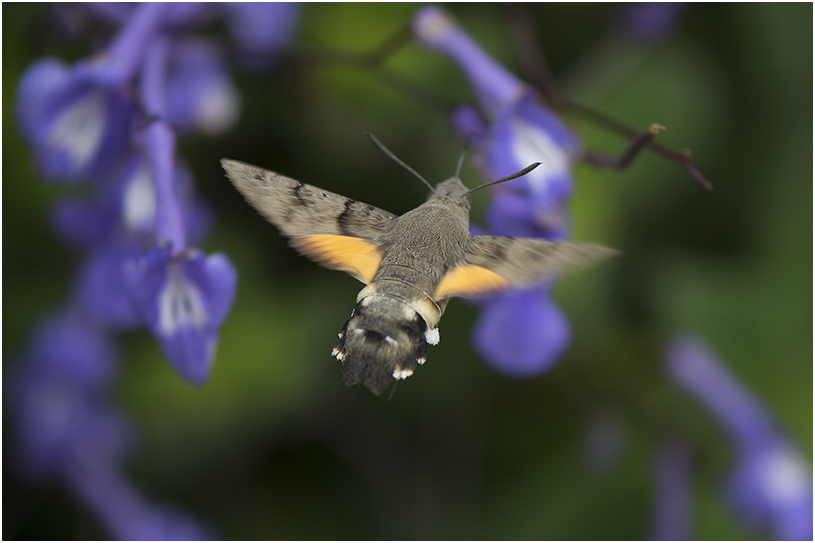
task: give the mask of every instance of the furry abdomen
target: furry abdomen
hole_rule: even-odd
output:
[[[343,376],[347,385],[362,383],[377,395],[381,394],[393,379],[404,379],[411,375],[417,366],[426,361],[428,328],[426,321],[407,303],[391,296],[374,294],[359,300],[352,315],[339,334],[340,339],[332,353],[343,365]]]

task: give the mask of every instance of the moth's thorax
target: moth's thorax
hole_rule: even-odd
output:
[[[383,255],[375,279],[389,275],[391,271],[396,274],[406,274],[401,279],[415,285],[425,292],[432,294],[436,286],[448,269],[462,261],[468,245],[469,235],[468,214],[466,210],[438,199],[433,199],[400,217],[388,234],[383,245]]]

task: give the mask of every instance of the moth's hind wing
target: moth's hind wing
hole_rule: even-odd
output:
[[[389,231],[397,219],[395,215],[381,209],[293,179],[259,167],[228,159],[222,159],[221,163],[232,183],[251,205],[268,221],[277,227],[282,234],[290,238],[290,244],[303,255],[328,268],[345,271],[363,282],[370,282],[381,261],[381,251],[376,239]]]
[[[464,263],[449,270],[437,287],[434,298],[439,299],[455,296],[472,296],[485,295],[511,287],[529,287],[561,272],[600,261],[613,256],[617,251],[600,245],[568,242],[556,242],[540,239],[493,236],[471,236]]]
[[[344,271],[366,284],[370,283],[379,267],[382,257],[382,253],[379,245],[369,239],[329,234],[316,234],[304,236],[291,236],[290,245],[303,255],[326,268]]]

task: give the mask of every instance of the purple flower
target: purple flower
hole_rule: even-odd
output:
[[[54,59],[45,59],[35,63],[26,70],[18,86],[17,115],[21,130],[33,147],[44,175],[55,180],[75,180],[91,178],[102,178],[108,175],[128,146],[136,108],[127,94],[127,85],[141,61],[145,45],[159,28],[163,4],[145,3],[136,8],[130,23],[120,33],[105,53],[92,60],[83,60],[69,67]]]
[[[167,121],[181,131],[190,131],[197,130],[207,135],[218,135],[231,129],[237,121],[240,108],[240,97],[229,75],[222,52],[214,43],[186,40],[177,44],[172,50],[171,67],[166,85]]]
[[[111,196],[122,230],[122,235],[128,239],[138,239],[142,245],[157,234],[157,201],[156,184],[148,157],[143,153],[137,153],[127,162],[121,177],[112,183],[113,191]],[[174,197],[181,209],[183,228],[188,239],[194,240],[204,238],[211,225],[212,219],[210,207],[194,193],[194,184],[190,172],[181,162],[176,159],[169,174],[170,179],[168,183],[171,187]]]
[[[688,540],[690,535],[692,507],[692,469],[690,452],[685,444],[675,440],[669,440],[661,443],[657,448],[653,464],[655,485],[655,509],[653,530],[651,536],[651,540],[666,541]]]
[[[214,534],[207,528],[181,511],[165,506],[151,504],[125,479],[120,471],[109,464],[102,463],[94,465],[78,465],[66,475],[75,493],[96,512],[115,540],[132,541],[176,541],[214,540]]]
[[[18,88],[18,120],[22,131],[34,149],[43,175],[48,179],[72,181],[103,176],[109,172],[127,148],[135,110],[120,91],[100,84],[95,68],[87,62],[80,62],[69,68],[56,59],[45,59],[32,64],[22,76]]]
[[[567,348],[570,340],[570,330],[568,322],[558,307],[539,289],[515,290],[508,294],[483,302],[481,312],[472,333],[473,342],[477,350],[494,369],[515,377],[529,377],[547,370],[555,363]]]
[[[509,236],[544,237],[550,239],[564,239],[568,231],[568,215],[565,204],[572,191],[571,165],[581,151],[580,141],[552,112],[540,103],[535,92],[488,56],[455,22],[445,11],[433,6],[420,8],[413,20],[413,30],[420,42],[451,57],[469,79],[481,109],[463,104],[452,111],[452,123],[462,137],[473,132],[473,144],[486,178],[494,179],[514,173],[535,162],[541,162],[539,167],[525,176],[496,186],[493,190],[497,195],[487,210],[488,233]],[[514,291],[484,303],[473,333],[474,346],[492,367],[513,376],[530,376],[548,370],[567,349],[570,338],[569,322],[549,297],[550,284],[523,291]]]
[[[199,250],[191,249],[174,256],[169,245],[156,243],[129,270],[129,278],[133,299],[146,324],[161,343],[165,356],[182,376],[194,383],[204,383],[208,377],[213,361],[218,328],[226,316],[234,298],[238,275],[225,256],[218,254],[207,257]]]
[[[685,8],[685,4],[681,2],[641,2],[626,5],[620,17],[620,30],[626,35],[639,40],[655,42],[665,40],[672,35],[682,12]]]
[[[96,454],[120,456],[126,451],[129,440],[129,428],[120,414],[105,404],[103,395],[115,372],[117,363],[117,353],[112,343],[76,311],[69,311],[44,320],[35,331],[19,373],[12,381],[11,398],[18,423],[16,427],[18,460],[24,472],[31,476],[59,473],[67,466]]]
[[[85,248],[87,252],[79,271],[74,293],[76,304],[87,318],[101,328],[112,330],[130,329],[140,324],[142,320],[132,303],[125,275],[126,265],[138,258],[147,242],[156,235],[156,199],[153,180],[148,163],[143,155],[137,154],[129,161],[121,179],[112,181],[105,189],[106,194],[93,201],[75,198],[66,199],[55,206],[52,219],[58,232],[67,240]],[[185,167],[176,165],[173,183],[181,205],[187,235],[198,239],[207,229],[211,220],[208,208],[192,194],[192,181]]]
[[[293,38],[299,17],[300,6],[296,3],[278,2],[225,2],[220,5],[226,15],[230,32],[239,49],[242,63],[251,68],[267,68],[272,65],[278,55]]]
[[[452,122],[462,136],[475,131],[474,143],[488,178],[493,179],[514,173],[534,162],[541,162],[541,166],[526,176],[506,183],[501,189],[509,187],[533,198],[535,205],[549,206],[554,201],[562,204],[571,192],[571,164],[581,152],[580,140],[559,119],[554,113],[540,103],[534,90],[522,82],[487,55],[455,22],[446,12],[434,6],[421,8],[412,21],[414,33],[422,43],[451,57],[468,77],[479,102],[481,113],[467,106],[454,109]]]
[[[116,350],[108,338],[76,311],[70,310],[44,321],[36,330],[20,371],[12,380],[12,408],[16,416],[16,459],[23,473],[31,478],[54,477],[65,482],[78,497],[93,509],[116,540],[186,540],[209,539],[213,535],[186,515],[162,506],[154,506],[145,500],[123,475],[117,465],[128,457],[133,447],[131,426],[122,413],[108,403],[106,392],[118,363]]]
[[[498,192],[513,191],[529,199],[535,211],[533,221],[541,221],[546,228],[558,230],[557,238],[565,237],[566,223],[561,210],[572,193],[571,163],[576,157],[580,147],[576,136],[566,129],[553,113],[536,102],[533,96],[527,95],[510,107],[501,112],[492,126],[485,159],[492,177],[496,178],[516,172],[534,162],[541,162],[540,166],[528,174],[504,187],[496,188]]]
[[[787,435],[781,431],[765,408],[710,352],[702,341],[694,337],[678,337],[668,347],[665,360],[671,377],[707,407],[729,435],[735,448],[735,461],[725,481],[725,495],[747,524],[769,530],[774,538],[786,540],[811,540],[813,535],[813,490],[811,469]]]
[[[142,321],[131,300],[125,273],[127,263],[136,258],[140,252],[140,245],[111,242],[97,247],[88,253],[80,267],[74,293],[77,305],[92,323],[101,329],[110,330],[125,330],[132,329],[140,325]]]

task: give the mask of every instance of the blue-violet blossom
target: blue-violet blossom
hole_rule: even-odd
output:
[[[115,540],[187,540],[211,538],[212,533],[182,512],[166,506],[151,504],[128,482],[118,464],[130,457],[133,447],[133,433],[125,415],[110,403],[106,393],[118,366],[118,353],[108,334],[84,319],[79,311],[69,308],[62,313],[45,319],[36,329],[21,366],[12,378],[12,406],[17,422],[15,429],[17,463],[24,475],[31,479],[54,478],[63,482],[83,502],[95,511],[100,521]]]
[[[813,484],[811,469],[791,439],[778,426],[762,404],[715,357],[704,342],[692,335],[675,338],[667,347],[666,362],[670,376],[709,409],[730,437],[735,453],[734,462],[725,480],[725,496],[747,525],[768,530],[775,540],[813,540]]]
[[[456,23],[447,13],[435,6],[421,8],[413,20],[413,30],[420,42],[451,57],[469,79],[480,106],[460,105],[452,113],[453,126],[463,136],[473,133],[473,143],[486,178],[493,179],[514,173],[534,162],[541,162],[540,166],[525,176],[493,187],[494,197],[485,215],[489,234],[565,239],[568,231],[568,216],[565,205],[572,191],[571,165],[581,152],[580,141],[553,112],[541,104],[534,89],[522,82],[489,57]],[[570,328],[567,319],[550,297],[551,283],[542,287],[512,291],[482,303],[482,312],[472,334],[475,347],[492,367],[509,375],[531,376],[549,369],[565,351],[570,341]]]
[[[684,2],[636,2],[625,5],[620,15],[619,30],[626,36],[648,42],[657,42],[669,38],[673,33],[682,12],[686,7]]]

